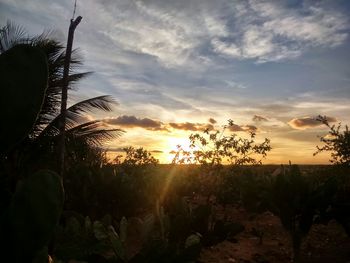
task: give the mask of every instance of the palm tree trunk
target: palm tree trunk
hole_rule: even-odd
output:
[[[81,21],[83,17],[78,16],[75,20],[71,19],[69,28],[65,60],[64,64],[63,79],[62,94],[61,105],[61,109],[60,114],[61,112],[60,136],[59,149],[60,149],[59,154],[59,170],[61,177],[63,177],[65,164],[64,165],[65,153],[65,133],[66,119],[67,99],[68,95],[67,94],[68,85],[69,69],[71,57],[74,34],[75,29]]]

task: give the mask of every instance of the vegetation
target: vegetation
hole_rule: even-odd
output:
[[[5,88],[1,97],[1,110],[4,114],[4,122],[9,126],[2,125],[0,135],[0,142],[3,147],[4,152],[10,151],[17,143],[21,142],[24,138],[31,130],[41,108],[46,90],[48,74],[48,67],[46,58],[44,54],[40,49],[26,45],[18,45],[2,54],[0,58],[0,62],[1,86]],[[14,126],[21,119],[20,126],[9,134],[8,127]],[[32,100],[28,100],[27,97],[32,97]],[[21,93],[21,97],[17,96]],[[24,111],[26,114],[23,116]]]
[[[294,261],[299,263],[300,249],[302,241],[308,233],[314,223],[325,215],[337,190],[336,187],[336,180],[334,177],[328,179],[324,182],[303,176],[298,166],[292,165],[290,167],[284,168],[278,176],[273,180],[270,195],[270,210],[280,218],[282,224],[289,233],[292,242]]]
[[[240,137],[233,131],[235,126],[233,121],[229,119],[228,125],[224,125],[222,130],[211,129],[207,129],[201,134],[198,133],[189,135],[190,143],[189,147],[192,150],[188,151],[184,150],[181,146],[178,146],[178,150],[175,154],[173,161],[173,163],[186,164],[191,163],[214,167],[222,165],[224,163],[234,165],[261,164],[262,158],[265,158],[267,154],[271,149],[270,142],[266,137],[263,143],[257,144],[255,140],[256,135],[255,131],[249,131],[249,138]],[[229,135],[225,134],[228,130]]]
[[[61,180],[55,172],[44,170],[40,170],[32,174],[28,174],[23,182],[19,181],[13,194],[7,188],[1,189],[7,194],[2,207],[0,219],[0,231],[1,243],[4,244],[2,256],[5,261],[19,262],[39,260],[40,263],[47,258],[48,251],[47,247],[56,227],[63,207],[63,189]],[[25,44],[14,46],[0,56],[1,78],[4,82],[5,93],[8,97],[3,101],[5,120],[22,117],[24,121],[13,134],[11,129],[2,129],[2,134],[7,140],[0,154],[6,156],[9,151],[24,139],[35,122],[40,111],[46,87],[48,72],[48,65],[42,50]],[[28,93],[26,85],[33,88],[34,97],[29,96],[26,102],[19,101],[12,92],[23,94]],[[30,69],[31,64],[35,65],[35,69]]]
[[[41,102],[41,108],[25,139],[8,153],[6,163],[12,162],[8,167],[11,168],[17,167],[11,173],[15,174],[19,177],[23,176],[20,171],[29,169],[34,166],[34,171],[39,166],[42,168],[48,168],[56,170],[57,162],[59,124],[61,116],[60,109],[62,78],[65,54],[63,46],[57,41],[49,37],[49,34],[44,33],[38,36],[28,37],[24,29],[9,22],[0,31],[0,53],[6,56],[6,51],[16,46],[23,44],[40,49],[46,57],[48,68],[47,86],[44,98]],[[92,148],[100,146],[104,140],[115,138],[121,135],[123,130],[107,127],[102,120],[98,120],[86,121],[85,114],[90,111],[96,110],[111,111],[112,105],[116,102],[109,96],[100,96],[76,103],[69,107],[66,114],[66,122],[67,152],[74,153],[74,155],[67,155],[67,166],[78,160],[85,161],[89,154],[93,154]],[[73,72],[69,77],[69,88],[71,89],[76,82],[83,78],[88,76],[92,72],[76,73]],[[72,69],[76,69],[82,63],[76,51],[73,51],[71,62]],[[12,72],[11,77],[11,81],[16,78]],[[16,108],[15,111],[24,110],[23,108]],[[12,119],[10,123],[16,124],[12,122],[19,119]],[[23,95],[29,92],[26,89]],[[24,107],[30,105],[20,104]],[[22,86],[25,78],[22,78]],[[29,65],[34,68],[35,65]],[[18,100],[18,92],[16,99]]]
[[[160,161],[153,157],[151,153],[141,147],[136,149],[133,147],[127,147],[122,149],[125,151],[125,155],[124,159],[122,155],[117,155],[113,161],[116,164],[121,164],[125,166],[142,166],[155,165],[159,163],[159,162]]]
[[[329,131],[327,135],[320,137],[320,141],[325,144],[321,147],[317,146],[317,151],[313,154],[316,155],[322,152],[327,151],[331,152],[331,158],[330,162],[337,164],[345,165],[350,166],[350,132],[348,127],[346,124],[344,129],[342,131],[342,126],[340,122],[338,125],[330,125],[326,117],[324,116],[319,116],[317,119],[329,128]]]

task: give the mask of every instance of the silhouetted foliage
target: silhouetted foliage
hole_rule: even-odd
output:
[[[294,165],[290,165],[288,168],[283,167],[280,174],[278,174],[272,182],[271,188],[269,192],[269,196],[270,208],[273,213],[279,217],[284,228],[289,232],[292,243],[294,262],[299,262],[300,248],[303,240],[309,232],[312,226],[326,214],[337,192],[337,181],[335,177],[331,177],[325,180],[317,180],[311,177],[303,176],[298,166]]]
[[[0,66],[2,94],[1,109],[5,123],[13,126],[14,122],[22,120],[14,132],[12,128],[4,126],[1,130],[1,140],[0,161],[0,177],[1,181],[0,188],[1,199],[0,220],[0,239],[2,260],[6,262],[45,262],[48,258],[48,245],[61,215],[64,199],[64,194],[61,179],[55,172],[48,170],[42,170],[24,174],[27,178],[19,183],[13,179],[13,186],[5,179],[14,177],[10,169],[4,169],[3,163],[7,161],[7,154],[20,144],[28,135],[36,120],[41,108],[47,84],[48,68],[46,57],[40,49],[26,44],[22,44],[10,48],[8,51],[0,54]],[[19,99],[18,94],[26,96]],[[1,45],[3,48],[4,40]]]
[[[340,122],[338,125],[330,125],[326,117],[327,116],[319,116],[317,119],[329,128],[328,134],[324,136],[320,137],[320,141],[325,144],[321,147],[317,146],[317,151],[313,154],[316,155],[320,153],[326,151],[331,153],[332,160],[329,161],[335,164],[350,165],[350,132],[347,124],[343,130]]]
[[[266,138],[262,143],[256,143],[256,134],[253,130],[248,132],[249,136],[248,138],[240,137],[234,132],[229,129],[235,125],[233,121],[229,120],[227,125],[223,126],[222,130],[213,129],[213,130],[206,129],[202,134],[197,133],[189,135],[190,143],[190,149],[192,150],[186,151],[180,146],[179,146],[172,163],[181,163],[179,164],[193,163],[215,167],[224,163],[235,165],[257,164],[261,164],[263,158],[265,158],[267,154],[271,149],[270,140]],[[228,131],[229,135],[224,134]]]
[[[143,147],[137,148],[131,147],[127,147],[122,149],[125,151],[126,155],[124,159],[121,163],[122,164],[128,166],[139,166],[150,165],[154,165],[159,163],[159,160],[153,157],[151,153],[145,149],[141,148]]]
[[[20,174],[22,170],[31,167],[34,169],[41,167],[55,169],[58,149],[58,140],[60,117],[60,106],[63,70],[65,55],[64,46],[56,40],[51,38],[49,33],[44,33],[40,35],[30,37],[23,28],[8,22],[7,25],[0,29],[0,53],[4,52],[10,48],[22,44],[26,44],[40,49],[46,55],[49,70],[48,83],[43,103],[40,111],[32,129],[25,140],[14,149],[7,157],[6,162],[12,162],[11,167],[17,167],[17,171],[13,171],[14,174]],[[119,137],[124,132],[120,129],[108,126],[103,120],[86,121],[85,114],[95,110],[112,111],[112,105],[117,103],[109,96],[100,96],[79,102],[67,108],[66,119],[66,142],[68,151],[74,151],[81,152],[81,148],[87,149],[87,147],[99,147],[104,141]],[[68,86],[70,90],[76,82],[92,73],[91,72],[77,73],[74,72],[82,62],[75,49],[72,54],[71,63],[72,74],[68,78],[69,85]],[[82,155],[78,154],[72,154],[76,156],[72,160],[77,161],[79,156],[83,157],[80,161],[84,162],[86,161]],[[69,158],[73,155],[68,153],[68,167],[69,165]],[[90,154],[94,152],[100,154],[100,151],[90,151]]]

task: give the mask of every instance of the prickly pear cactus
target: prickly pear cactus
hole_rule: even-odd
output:
[[[119,230],[120,234],[120,239],[123,244],[124,245],[127,239],[127,232],[128,222],[126,218],[124,217],[123,216],[120,222],[120,226]]]
[[[30,262],[29,260],[36,257],[36,253],[49,244],[63,208],[64,196],[61,178],[54,172],[47,170],[42,170],[28,177],[18,188],[15,193],[7,214],[5,227],[6,227],[7,239],[9,250],[12,254],[12,258],[11,262]]]
[[[31,130],[36,120],[44,99],[48,78],[48,70],[47,59],[44,53],[39,48],[24,44],[13,47],[0,55],[0,84],[1,88],[0,105],[0,111],[2,114],[2,121],[3,125],[0,126],[0,137],[1,153],[5,153],[12,147],[23,139]]]

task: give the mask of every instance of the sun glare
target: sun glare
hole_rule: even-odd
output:
[[[179,145],[181,146],[183,150],[187,151],[194,150],[190,148],[190,142],[189,138],[185,137],[172,137],[168,139],[166,144],[162,147],[164,147],[164,159],[166,163],[171,163],[175,155],[173,152],[178,150],[177,146]]]
[[[182,137],[171,137],[173,138],[169,138],[168,143],[168,149],[169,147],[170,151],[175,150],[177,150],[177,146],[180,145],[185,150],[190,150],[190,140],[188,138]]]

